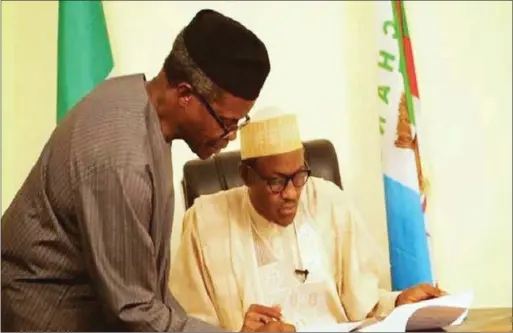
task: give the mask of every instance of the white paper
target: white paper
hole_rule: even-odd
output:
[[[403,305],[396,308],[385,318],[377,323],[372,319],[363,321],[325,325],[314,325],[298,330],[300,332],[349,332],[353,331],[362,332],[406,332],[406,330],[422,330],[433,329],[461,324],[467,316],[469,308],[475,295],[472,291],[463,293],[448,295],[437,298],[416,303]]]
[[[433,299],[411,304],[404,305],[396,308],[383,320],[373,325],[363,328],[358,332],[404,332],[407,330],[420,330],[433,329],[461,324],[468,314],[468,310],[473,300],[474,296],[473,292],[459,293],[461,294],[448,295]]]
[[[324,325],[314,325],[307,327],[299,329],[298,332],[350,332],[355,328],[359,326],[363,322],[345,322],[347,323],[343,323]]]

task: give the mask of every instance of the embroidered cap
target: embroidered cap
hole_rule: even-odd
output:
[[[296,115],[285,112],[277,106],[270,106],[258,110],[253,114],[250,122],[240,129],[241,154],[241,160],[252,158],[281,154],[297,150],[303,147],[299,132],[299,129]]]

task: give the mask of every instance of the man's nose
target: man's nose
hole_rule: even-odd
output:
[[[292,181],[288,181],[286,185],[281,194],[282,198],[284,199],[291,200],[295,200],[298,198],[299,192],[298,188],[297,188],[293,185]]]
[[[237,137],[237,131],[232,131],[229,133],[228,134],[226,138],[228,141],[232,141],[236,139]]]

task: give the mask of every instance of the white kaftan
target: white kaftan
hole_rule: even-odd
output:
[[[181,242],[171,270],[170,288],[174,296],[190,315],[232,331],[240,331],[245,313],[251,304],[281,305],[285,320],[295,325],[297,329],[319,323],[324,324],[363,320],[374,310],[375,315],[385,315],[393,309],[398,293],[379,289],[379,277],[384,269],[388,269],[388,260],[379,250],[367,231],[359,215],[342,190],[332,183],[319,178],[311,177],[304,188],[294,223],[285,228],[269,222],[259,215],[251,205],[246,186],[198,198],[185,215]],[[298,270],[308,270],[307,278],[294,272]]]

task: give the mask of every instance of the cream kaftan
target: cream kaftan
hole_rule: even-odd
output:
[[[232,331],[239,331],[246,311],[251,304],[282,305],[284,319],[299,328],[320,322],[325,323],[363,320],[376,307],[375,315],[385,315],[392,310],[398,293],[379,289],[379,275],[388,268],[388,260],[379,250],[367,231],[359,215],[342,190],[332,183],[319,178],[311,177],[302,194],[300,208],[293,224],[285,228],[269,223],[254,210],[250,202],[245,186],[212,195],[200,197],[185,214],[181,243],[172,266],[170,286],[173,294],[190,315]],[[309,274],[305,282],[293,273],[295,269],[308,269]]]

